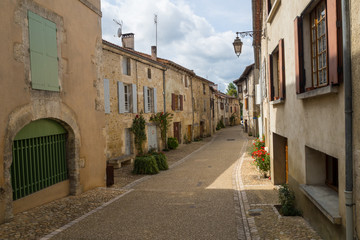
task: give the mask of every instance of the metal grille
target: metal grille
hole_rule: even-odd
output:
[[[57,183],[68,179],[65,149],[66,134],[56,134],[58,135],[45,136],[27,139],[15,140],[13,143],[13,162],[11,168],[11,176],[13,192],[13,201]]]

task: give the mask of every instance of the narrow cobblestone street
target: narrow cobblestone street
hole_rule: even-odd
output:
[[[170,156],[178,151],[181,159],[171,156],[169,158],[171,166],[169,170],[157,175],[126,179],[120,178],[113,188],[106,190],[98,190],[98,197],[107,201],[97,208],[91,208],[89,212],[74,220],[74,218],[62,219],[61,224],[48,227],[48,232],[43,232],[43,239],[194,239],[321,239],[302,217],[281,217],[273,205],[278,204],[277,191],[268,179],[260,178],[247,151],[252,141],[243,133],[242,128],[238,126],[224,129],[211,138],[208,138],[201,142],[183,146],[173,152],[169,152]],[[18,226],[14,226],[22,215],[16,215],[13,222],[0,226],[0,233],[1,239],[34,239],[40,237],[36,229],[32,229],[23,222],[17,222]],[[59,209],[55,212],[47,208],[48,213],[43,207],[39,214],[33,210],[28,211],[33,218],[31,225],[39,228],[45,225],[35,224],[42,218],[37,219],[36,214],[49,217],[45,221],[50,225],[60,220],[63,211]],[[8,235],[6,231],[13,231],[13,235]],[[62,201],[54,201],[53,206]],[[112,201],[106,200],[111,195]],[[91,197],[96,199],[96,193]],[[84,204],[80,201],[77,206]]]

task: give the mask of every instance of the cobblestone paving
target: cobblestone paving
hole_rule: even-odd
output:
[[[241,170],[241,176],[246,195],[248,202],[247,218],[249,222],[253,222],[256,224],[252,227],[250,226],[252,233],[255,232],[255,234],[252,234],[252,239],[277,239],[282,240],[289,239],[322,239],[302,217],[285,217],[280,215],[274,205],[279,204],[278,199],[278,188],[272,184],[268,178],[263,178],[252,164],[253,160],[249,154],[246,154],[243,159],[243,162]]]
[[[115,185],[110,188],[98,188],[84,193],[78,196],[70,196],[15,215],[13,221],[0,225],[0,239],[38,239],[50,233],[74,220],[125,192],[124,187],[130,183],[145,177],[141,175],[134,175],[131,173],[132,167],[129,165],[115,171]],[[251,165],[252,159],[247,153],[243,158],[243,160],[240,171],[242,186],[241,196],[245,196],[246,200],[244,208],[246,211],[246,220],[248,221],[252,239],[321,239],[319,236],[302,217],[284,217],[279,215],[274,205],[278,204],[277,188],[272,185],[270,179],[259,178],[259,173],[253,165]],[[207,138],[202,141],[184,145],[173,151],[165,152],[168,158],[169,166],[174,165],[178,161],[200,148],[213,139]]]
[[[77,218],[98,207],[124,192],[116,189],[97,188],[86,192],[78,196],[69,196],[35,208],[29,210],[21,213],[16,214],[11,222],[0,225],[0,239],[38,239],[50,233]]]
[[[38,239],[52,232],[107,202],[125,192],[122,188],[131,183],[144,177],[144,175],[136,175],[132,174],[132,165],[128,165],[114,171],[115,179],[115,184],[109,188],[99,188],[88,191],[78,196],[69,196],[15,215],[13,220],[11,222],[0,225],[0,239]],[[168,158],[169,167],[170,166],[194,151],[195,151],[210,141],[211,141],[211,138],[206,138],[201,141],[181,146],[177,149],[165,153]]]

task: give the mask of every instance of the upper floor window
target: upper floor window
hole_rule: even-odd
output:
[[[32,88],[35,89],[53,91],[59,91],[58,66],[57,40],[56,33],[57,31],[56,24],[28,10],[28,16],[29,24],[28,22],[29,33],[30,55],[31,78]]]
[[[118,97],[119,113],[137,113],[137,91],[136,84],[127,84],[119,81],[118,84]]]
[[[122,66],[123,70],[123,74],[126,75],[130,76],[131,74],[131,63],[130,58],[126,57],[123,57],[123,63],[122,61],[123,65]]]
[[[129,84],[124,84],[124,102],[125,112],[130,112],[131,104],[131,85]]]
[[[172,110],[178,110],[182,111],[183,109],[183,95],[178,95],[173,93],[172,96]]]
[[[206,86],[207,85],[203,84],[203,94],[206,94]]]
[[[311,52],[312,52],[311,56],[312,62],[311,60],[312,66],[312,86],[317,87],[327,85],[328,81],[327,74],[327,45],[326,22],[326,15],[325,0],[316,7],[314,9],[311,13]]]
[[[154,114],[157,110],[156,99],[156,88],[150,88],[146,86],[144,86],[144,112],[147,113],[154,112]]]
[[[323,0],[321,1],[313,1],[300,16],[294,20],[295,38],[295,62],[296,84],[296,91],[298,94],[321,87],[339,84],[342,77],[342,50],[341,27],[337,24],[341,21],[340,0]]]
[[[153,78],[151,76],[151,69],[149,68],[148,67],[147,72],[148,79],[149,79]]]
[[[270,85],[269,90],[269,100],[271,101],[279,99],[284,99],[285,97],[285,73],[284,52],[284,41],[282,38],[279,42],[279,44],[275,49],[269,56],[269,81]]]

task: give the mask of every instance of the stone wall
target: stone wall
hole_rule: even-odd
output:
[[[104,44],[103,47],[103,52],[102,71],[104,79],[109,79],[110,85],[110,114],[106,114],[106,132],[107,140],[106,155],[108,160],[121,157],[121,156],[125,155],[125,128],[131,128],[133,119],[142,112],[147,123],[149,123],[150,116],[155,112],[148,113],[144,113],[144,86],[152,88],[156,88],[156,93],[157,97],[156,101],[157,105],[157,112],[162,112],[164,107],[163,94],[163,66],[153,62],[149,59],[142,59],[139,55],[130,53],[125,51],[120,47],[115,47]],[[137,92],[137,112],[119,113],[118,85],[118,81],[122,82],[125,84],[136,84]],[[131,65],[131,74],[127,75],[123,74],[122,63],[124,57],[129,57]],[[151,80],[148,76],[148,69],[151,69]],[[136,153],[134,144],[132,144],[133,148],[131,152]],[[147,150],[148,146],[146,142],[143,150]],[[160,132],[158,132],[159,142],[160,140]]]

